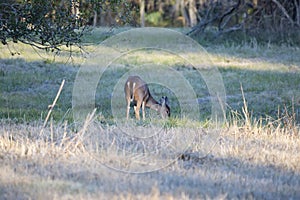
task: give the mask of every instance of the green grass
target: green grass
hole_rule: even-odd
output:
[[[10,59],[1,59],[2,64],[1,71],[3,72],[0,79],[1,91],[0,101],[1,105],[0,111],[1,118],[22,119],[26,118],[29,121],[40,119],[47,111],[48,107],[53,101],[62,79],[66,79],[65,91],[72,91],[72,83],[75,77],[77,68],[61,64],[51,63],[51,64],[40,61],[29,62],[23,59],[18,59],[10,58]],[[57,112],[53,114],[56,119],[60,119],[69,108],[71,108],[71,94],[67,92],[64,92],[61,96],[56,108]]]
[[[241,110],[241,85],[242,85],[251,111],[256,118],[268,116],[277,117],[278,111],[287,107],[289,111],[294,110],[299,120],[300,77],[299,61],[299,49],[294,47],[262,46],[234,46],[227,47],[223,45],[206,48],[211,57],[213,64],[217,66],[223,78],[227,97],[227,109]],[[48,62],[33,52],[27,57],[30,48],[19,56],[7,57],[5,53],[6,48],[2,46],[3,55],[1,60],[0,77],[1,94],[0,99],[0,117],[21,120],[25,118],[30,121],[44,118],[48,107],[52,102],[62,80],[66,78],[66,84],[54,111],[54,118],[59,121],[71,107],[73,83],[79,67],[78,62],[68,63],[61,62],[69,57],[61,56],[57,62]],[[182,74],[191,84],[197,96],[201,113],[198,120],[205,121],[210,117],[210,106],[209,95],[205,83],[194,68],[190,67],[189,64],[173,55],[153,50],[145,50],[145,51],[128,54],[115,61],[108,68],[102,76],[99,82],[96,94],[96,106],[106,119],[111,119],[111,97],[113,89],[124,74],[130,71],[133,67],[151,63],[153,69],[164,67],[169,68]],[[149,86],[153,96],[157,99],[164,95],[169,96],[173,117],[180,117],[180,107],[177,98],[173,92],[161,86],[150,84]],[[120,94],[119,108],[125,112],[123,107],[125,103],[124,96]],[[21,50],[26,48],[21,45]],[[123,90],[121,82],[119,86]],[[67,119],[71,120],[70,115]]]

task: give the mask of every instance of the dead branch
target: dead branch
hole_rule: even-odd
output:
[[[65,79],[64,79],[61,84],[56,96],[52,104],[50,105],[49,106],[49,110],[46,118],[45,119],[41,132],[42,133],[44,128],[45,128],[46,125],[53,109],[59,97],[64,85],[65,81]]]
[[[222,26],[222,23],[223,21],[226,17],[230,15],[231,16],[235,14],[239,7],[241,2],[241,0],[239,0],[233,7],[228,9],[228,11],[227,11],[220,17],[219,26],[218,25],[219,29],[219,30],[223,30],[223,29],[227,24],[230,21],[228,20],[232,17],[229,17],[229,19],[225,21],[225,24],[224,22]]]
[[[283,13],[285,15],[292,25],[296,24],[295,23],[291,17],[289,15],[285,8],[276,0],[272,0],[272,2],[274,2],[277,6]]]

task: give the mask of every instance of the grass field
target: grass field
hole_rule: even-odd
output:
[[[188,63],[172,54],[149,49],[124,55],[115,61],[107,68],[99,81],[95,95],[97,112],[85,119],[85,126],[79,128],[74,125],[72,106],[72,93],[75,79],[84,59],[80,53],[74,53],[72,58],[66,53],[56,56],[35,50],[30,47],[20,44],[10,47],[11,51],[20,52],[20,55],[10,56],[10,51],[4,46],[0,46],[0,190],[0,199],[109,199],[233,199],[300,199],[300,193],[300,56],[300,47],[281,45],[259,45],[254,39],[249,43],[234,44],[204,45],[206,52],[221,74],[226,92],[226,104],[224,110],[227,120],[219,127],[214,127],[211,118],[211,103],[208,90],[203,79],[197,75],[197,69]],[[123,75],[130,71],[133,66],[151,67],[156,70],[168,67],[181,74],[192,85],[197,99],[184,99],[189,97],[188,91],[182,90],[178,92],[154,83],[149,85],[152,94],[157,100],[163,95],[168,95],[173,116],[167,122],[153,119],[138,123],[133,119],[125,123],[125,100],[123,94]],[[95,50],[97,44],[107,36],[97,29],[84,37],[86,51]],[[66,83],[52,113],[53,120],[49,120],[47,128],[42,129],[42,123],[63,79]],[[183,117],[181,113],[183,109],[180,103],[182,99],[186,102],[191,102],[192,108],[199,108],[201,114],[193,121]],[[174,79],[170,83],[178,88],[181,84],[179,79]],[[122,133],[130,130],[134,138]],[[147,116],[154,114],[148,110]],[[110,108],[115,107],[117,114]],[[200,105],[192,104],[196,100]],[[135,137],[144,137],[141,141]],[[140,173],[127,173],[127,171]]]

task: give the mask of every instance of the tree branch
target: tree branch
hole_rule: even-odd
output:
[[[233,12],[239,8],[241,1],[242,0],[238,0],[238,1],[231,9],[227,9],[229,10],[223,14],[220,18],[219,24],[218,28],[219,26],[219,30],[221,30],[225,27],[229,20],[226,20],[225,24],[224,22],[222,26],[221,25],[225,17],[232,14]]]
[[[295,23],[289,15],[285,8],[276,0],[272,0],[272,2],[276,4],[278,7],[283,13],[285,15],[292,25],[296,24]]]

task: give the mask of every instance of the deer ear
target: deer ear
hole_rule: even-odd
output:
[[[168,106],[169,103],[168,98],[169,97],[165,96],[165,102]]]
[[[168,105],[168,97],[164,96],[160,99],[160,102],[162,106],[166,106],[167,103]]]

